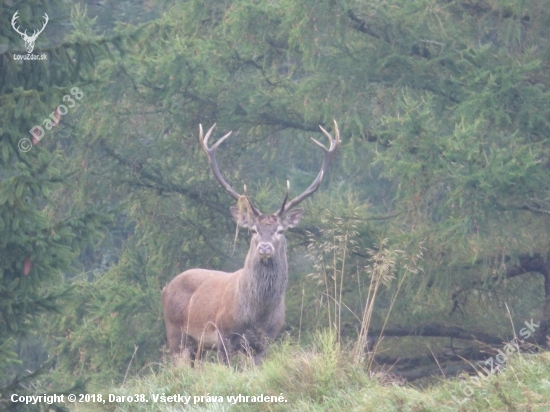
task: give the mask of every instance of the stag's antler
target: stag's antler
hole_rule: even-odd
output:
[[[210,165],[215,177],[222,186],[231,196],[237,200],[239,200],[242,196],[237,193],[224,179],[219,170],[215,157],[215,151],[222,142],[232,134],[231,131],[218,140],[210,149],[208,146],[208,140],[216,126],[216,122],[207,132],[204,137],[201,123],[199,126],[200,131],[199,136],[200,144],[207,155]],[[255,208],[246,191],[246,186],[244,186],[244,196],[247,200],[250,207],[253,213],[258,216],[261,214],[259,210]]]
[[[277,213],[278,216],[282,216],[291,209],[296,206],[317,190],[322,180],[324,175],[328,169],[329,164],[340,142],[339,131],[336,120],[334,120],[335,132],[336,138],[334,138],[321,126],[319,126],[322,132],[329,138],[330,146],[328,149],[322,144],[316,140],[312,138],[313,142],[319,146],[323,150],[324,154],[323,164],[319,173],[313,182],[303,193],[292,200],[287,205],[286,203],[289,191],[289,183],[287,180],[287,190],[279,211]]]

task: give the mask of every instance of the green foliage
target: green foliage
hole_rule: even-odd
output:
[[[70,33],[59,31],[60,42],[46,47],[46,36],[38,44],[50,53],[48,61],[15,63],[11,58],[2,59],[0,150],[0,367],[15,361],[13,345],[25,335],[38,340],[38,318],[47,328],[46,351],[56,355],[60,381],[79,375],[118,382],[159,357],[163,339],[160,290],[175,275],[194,266],[234,271],[242,266],[248,235],[237,236],[228,209],[232,202],[213,178],[197,141],[198,127],[219,123],[213,139],[232,129],[235,133],[219,148],[219,166],[234,189],[246,184],[259,209],[268,213],[278,206],[288,178],[293,196],[308,187],[318,171],[322,155],[307,137],[337,119],[343,140],[339,153],[317,194],[305,204],[306,215],[300,227],[289,233],[290,272],[287,299],[287,330],[304,341],[326,326],[335,329],[338,344],[357,338],[367,306],[373,327],[381,328],[391,307],[391,325],[423,324],[434,320],[504,335],[509,332],[503,302],[509,302],[514,319],[532,317],[539,309],[550,320],[550,299],[536,270],[518,270],[522,257],[548,256],[550,91],[548,30],[550,13],[542,1],[487,0],[481,3],[436,0],[368,2],[362,0],[200,1],[118,4],[116,8],[72,8]],[[334,365],[353,375],[363,373],[342,366],[340,350],[325,338],[316,337],[320,349],[312,355],[312,370],[304,357],[288,360],[288,370],[298,367],[308,373],[291,375],[292,386],[306,392],[308,400],[293,398],[296,406],[322,405],[328,392],[332,408],[361,408],[362,401],[341,400],[329,381],[351,383]],[[80,105],[27,154],[16,149],[20,137],[48,115],[76,85],[85,92]],[[391,270],[373,305],[366,290],[378,258]],[[94,242],[108,217],[117,214],[103,243]],[[20,46],[10,28],[2,27],[0,37]],[[267,363],[275,377],[269,388],[283,382],[277,365]],[[377,388],[397,403],[403,401],[399,394]],[[199,378],[201,390],[212,392],[213,384]],[[186,379],[199,379],[195,371],[185,371]],[[8,16],[16,10],[8,5],[0,7]],[[308,244],[315,262],[306,259]],[[419,260],[411,267],[403,257]],[[246,376],[236,379],[246,389]],[[367,386],[365,374],[357,381]]]
[[[59,189],[69,185],[71,174],[61,152],[54,149],[50,151],[36,146],[25,153],[19,145],[24,137],[32,138],[28,131],[63,101],[62,97],[81,81],[84,74],[93,65],[93,61],[82,62],[76,74],[73,59],[80,60],[81,54],[68,46],[54,46],[50,44],[41,51],[48,51],[49,60],[16,62],[9,52],[1,59],[2,73],[0,114],[4,120],[0,129],[0,249],[0,393],[0,402],[4,403],[15,390],[22,395],[30,392],[29,385],[48,368],[38,366],[45,361],[43,336],[37,339],[35,335],[46,315],[60,311],[61,300],[66,296],[68,285],[64,283],[65,276],[69,277],[79,269],[77,258],[84,249],[100,238],[103,229],[111,217],[103,207],[82,207],[63,209],[55,200]],[[30,9],[55,13],[59,5],[53,2],[33,2],[32,7],[21,9],[21,14],[30,15]],[[3,15],[13,15],[15,9],[7,3],[0,7]],[[25,347],[33,356],[21,358],[15,349]],[[20,52],[21,44],[18,40],[14,53]],[[43,44],[41,35],[37,48]],[[10,37],[19,35],[11,30]],[[59,63],[64,69],[55,69]],[[25,24],[30,21],[23,17]],[[17,405],[9,406],[18,409]]]
[[[357,323],[356,319],[360,319],[366,299],[366,293],[368,286],[361,262],[363,261],[362,252],[371,245],[367,244],[369,228],[367,218],[368,214],[366,205],[360,204],[355,196],[349,196],[336,206],[334,202],[331,208],[315,211],[317,218],[316,223],[320,228],[320,236],[310,232],[308,250],[313,266],[313,273],[309,274],[308,283],[316,283],[317,287],[309,287],[308,302],[313,297],[315,301],[316,311],[323,320],[313,323],[316,328],[328,326],[332,331],[333,327],[338,339],[350,332],[342,330],[346,327],[350,328]],[[305,325],[312,325],[311,321],[306,317]],[[339,210],[336,215],[333,210]]]
[[[125,374],[128,368],[132,366],[131,371],[138,371],[149,361],[153,354],[158,354],[163,342],[164,324],[163,326],[160,299],[160,286],[158,276],[150,272],[156,266],[152,260],[148,261],[136,252],[132,253],[127,251],[121,258],[117,266],[107,272],[74,278],[72,282],[72,292],[65,305],[65,312],[54,318],[50,330],[55,331],[54,341],[59,370],[90,377],[99,376],[103,379],[116,380]]]
[[[144,360],[158,357],[155,347],[162,327],[157,317],[160,287],[178,272],[194,266],[233,270],[241,267],[245,239],[240,236],[237,251],[232,257],[234,227],[226,210],[230,203],[211,176],[196,139],[198,123],[219,123],[217,134],[234,128],[235,134],[220,148],[219,165],[233,186],[245,183],[263,211],[275,208],[287,177],[295,194],[307,186],[317,171],[319,159],[305,135],[337,118],[343,137],[340,164],[334,164],[323,190],[331,191],[308,205],[311,215],[303,221],[313,244],[329,244],[334,222],[358,222],[362,228],[350,228],[354,243],[346,269],[339,260],[324,285],[326,290],[308,287],[309,295],[302,299],[308,268],[301,260],[305,238],[298,230],[288,296],[289,328],[294,331],[302,325],[318,325],[320,295],[335,303],[343,295],[351,308],[337,328],[352,337],[365,302],[355,285],[362,281],[356,268],[367,266],[366,249],[386,236],[392,249],[416,255],[420,244],[426,248],[422,271],[405,283],[406,294],[395,302],[399,322],[434,318],[457,320],[442,313],[448,310],[448,290],[477,282],[491,282],[494,271],[502,274],[499,257],[547,252],[546,215],[526,210],[523,204],[546,211],[547,169],[548,89],[545,68],[549,46],[541,40],[549,13],[533,1],[522,6],[494,0],[479,8],[459,2],[438,3],[433,1],[370,3],[359,1],[316,2],[243,2],[187,2],[170,4],[167,12],[144,24],[118,26],[111,59],[98,61],[97,88],[89,90],[87,109],[78,122],[79,145],[72,146],[70,161],[91,171],[76,180],[86,193],[78,202],[97,197],[124,205],[124,218],[132,224],[131,241],[124,246],[124,256],[141,256],[133,264],[119,262],[108,274],[76,282],[79,298],[91,303],[67,324],[79,323],[88,327],[75,329],[75,340],[82,346],[98,348],[89,359],[91,369],[101,374],[100,352],[112,350],[113,368],[121,375],[132,356],[135,342],[151,338]],[[371,206],[351,219],[345,203],[334,199],[346,192],[357,193],[353,209],[369,198]],[[373,319],[380,324],[392,298],[382,295]],[[82,21],[73,36],[95,42],[90,27]],[[120,289],[106,279],[113,275],[117,284],[129,285],[126,298],[115,304]],[[333,220],[324,220],[319,205],[330,205]],[[123,311],[125,322],[107,318],[107,314]],[[370,214],[390,214],[394,219],[374,221]],[[135,332],[134,340],[109,342]],[[468,310],[475,314],[481,308],[471,300]],[[139,318],[145,330],[132,331]],[[494,295],[492,311],[503,303]]]
[[[120,387],[101,387],[97,389],[106,397],[108,393],[123,395],[145,394],[148,403],[115,402],[103,404],[91,403],[79,405],[77,410],[92,411],[112,410],[117,411],[134,411],[149,410],[168,411],[183,407],[187,410],[225,410],[262,411],[268,409],[277,411],[298,410],[325,411],[341,410],[358,411],[372,410],[383,411],[420,410],[431,411],[482,410],[504,410],[515,405],[526,405],[533,410],[543,410],[547,407],[550,394],[547,383],[547,378],[550,371],[550,360],[547,354],[514,356],[506,370],[476,383],[473,378],[463,378],[462,382],[452,380],[423,389],[407,386],[387,372],[368,374],[363,367],[350,362],[349,355],[337,343],[334,333],[325,332],[317,334],[311,347],[299,346],[287,339],[273,347],[265,363],[260,368],[229,369],[217,363],[203,363],[200,368],[190,369],[188,365],[172,366],[163,365],[150,367],[145,376],[131,380]],[[176,395],[191,396],[189,406],[178,402],[154,403],[149,394],[169,396]],[[256,403],[250,401],[252,396],[283,396],[286,402]],[[249,402],[242,401],[230,406],[226,396],[249,396]],[[452,396],[460,402],[464,399],[463,388],[467,386],[473,388],[473,394],[459,407]],[[203,400],[208,396],[223,396],[223,402],[208,403]],[[199,397],[194,405],[194,396]]]

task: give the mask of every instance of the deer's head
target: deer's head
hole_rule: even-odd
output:
[[[300,195],[288,202],[289,184],[287,180],[287,190],[279,210],[273,214],[263,214],[254,206],[246,191],[245,185],[243,195],[238,194],[225,180],[219,170],[215,157],[215,151],[220,144],[231,135],[231,131],[217,141],[212,147],[208,147],[208,140],[217,124],[213,124],[204,137],[201,124],[199,137],[202,148],[208,156],[210,165],[215,177],[228,193],[238,201],[239,207],[231,207],[231,213],[239,226],[249,228],[252,234],[250,252],[256,252],[262,260],[270,259],[275,255],[282,245],[286,244],[284,233],[287,228],[295,227],[300,221],[304,211],[302,208],[293,209],[306,198],[315,192],[320,184],[340,141],[337,123],[334,121],[336,138],[332,137],[323,127],[319,126],[322,132],[329,138],[330,144],[329,148],[312,138],[315,143],[323,150],[324,156],[322,167],[313,183]]]
[[[284,234],[287,228],[295,227],[300,221],[304,211],[301,207],[288,211],[285,215],[271,214],[266,215],[262,214],[256,215],[234,206],[230,208],[233,216],[238,225],[249,229],[252,235],[250,246],[251,250],[255,251],[262,260],[270,259],[274,256],[281,246],[285,244]]]

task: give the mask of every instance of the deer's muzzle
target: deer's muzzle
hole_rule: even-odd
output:
[[[274,248],[272,244],[266,242],[262,242],[258,244],[257,250],[259,254],[262,259],[269,258],[271,258],[274,254]]]

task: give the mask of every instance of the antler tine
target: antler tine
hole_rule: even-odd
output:
[[[215,152],[219,145],[233,133],[231,131],[225,135],[209,148],[208,145],[208,141],[212,133],[216,126],[216,122],[207,132],[204,137],[202,124],[199,125],[199,139],[201,146],[207,155],[210,165],[215,177],[225,190],[234,198],[238,201],[241,197],[224,179],[219,170],[215,156]],[[252,211],[256,216],[261,214],[257,208],[253,204],[246,191],[246,184],[244,187],[244,195]]]
[[[225,180],[221,174],[218,167],[215,157],[215,151],[221,142],[230,136],[232,132],[230,132],[224,136],[210,148],[209,148],[207,144],[209,138],[213,131],[216,126],[216,123],[210,128],[204,137],[203,132],[202,123],[199,126],[199,140],[202,147],[208,157],[209,163],[213,172],[215,177],[222,186],[231,196],[237,200],[241,197]]]
[[[288,179],[287,181],[287,187],[285,195],[280,208],[276,214],[278,216],[282,216],[285,210],[285,205],[288,198],[289,193],[289,189],[290,185]]]
[[[218,140],[212,147],[211,149],[208,149],[207,144],[208,144],[208,140],[217,124],[216,122],[208,131],[204,139],[201,138],[201,144],[204,150],[207,150],[212,152],[227,138],[232,134],[232,131],[231,131]],[[202,128],[202,124],[199,125],[200,131],[200,137],[203,133]]]
[[[336,138],[334,138],[321,126],[319,126],[321,130],[329,139],[330,143],[330,147],[327,149],[325,145],[312,138],[315,144],[319,146],[324,151],[324,157],[320,172],[312,183],[303,193],[292,200],[285,206],[283,202],[282,209],[279,210],[278,214],[282,215],[300,203],[309,196],[315,192],[318,188],[327,170],[331,160],[340,142],[339,129],[336,120],[334,120],[335,134]],[[286,196],[285,201],[286,203]]]
[[[335,125],[335,130],[336,136],[335,140],[320,124],[319,126],[322,132],[329,138],[330,144],[330,148],[328,149],[323,145],[317,141],[313,138],[311,138],[315,143],[325,150],[330,150],[328,151],[334,150],[334,146],[339,144],[340,142],[339,130],[337,124],[335,120],[333,120]]]
[[[244,184],[244,195],[247,201],[249,206],[253,213],[257,216],[261,215],[261,212],[255,207],[248,194],[246,184]]]

